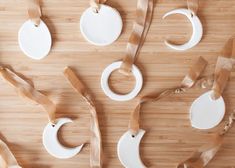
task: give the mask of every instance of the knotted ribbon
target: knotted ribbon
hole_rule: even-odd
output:
[[[123,62],[120,69],[120,72],[126,75],[130,75],[131,73],[132,66],[134,63],[137,56],[138,55],[147,35],[152,19],[153,11],[153,0],[138,0],[137,7],[136,15],[136,19],[134,23],[132,32],[129,39],[127,46],[126,53],[125,57],[123,58]]]
[[[132,133],[133,136],[137,135],[140,128],[140,122],[139,124],[140,116],[140,112],[141,106],[143,103],[150,102],[154,102],[159,100],[172,94],[176,94],[184,92],[188,89],[194,86],[197,81],[198,81],[205,86],[205,82],[207,82],[207,79],[205,78],[198,80],[207,65],[207,61],[204,58],[200,57],[199,58],[196,63],[192,66],[188,73],[184,78],[181,83],[180,86],[168,89],[165,90],[159,93],[151,95],[149,95],[141,97],[134,111],[131,113],[129,125],[129,129]]]
[[[90,166],[93,168],[101,168],[102,166],[102,145],[101,134],[100,132],[98,118],[95,105],[93,99],[92,101],[92,97],[84,85],[80,80],[75,73],[71,68],[67,67],[66,69],[65,67],[64,74],[65,76],[68,80],[74,89],[81,95],[88,105],[91,115],[91,122],[90,129],[92,133],[90,140],[90,146],[91,144],[90,151]]]

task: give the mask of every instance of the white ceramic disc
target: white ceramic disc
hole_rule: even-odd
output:
[[[141,90],[142,88],[143,82],[143,78],[141,72],[138,68],[137,66],[133,65],[132,68],[132,72],[135,78],[136,82],[136,83],[133,90],[130,93],[123,95],[115,93],[110,89],[109,84],[109,78],[112,72],[120,68],[122,63],[122,61],[117,61],[119,62],[115,62],[106,67],[103,72],[101,78],[101,87],[106,95],[111,99],[117,101],[127,101],[132,99],[136,97]]]
[[[39,25],[37,26],[35,26],[33,22],[30,20],[28,20],[22,25],[18,33],[18,39],[19,45],[24,54],[33,59],[39,60],[45,57],[49,54],[51,48],[52,42],[51,35],[48,28],[45,23],[41,20]]]
[[[122,29],[123,24],[122,23],[122,19],[118,11],[115,9],[109,6],[105,5],[100,5],[100,9],[97,14],[92,8],[92,7],[88,8],[82,15],[80,21],[80,29],[82,34],[87,41],[95,45],[102,46],[108,45],[112,43],[120,36]]]
[[[165,41],[165,44],[169,47],[176,50],[183,51],[191,48],[197,45],[201,40],[203,33],[203,28],[200,20],[196,15],[192,15],[191,11],[187,9],[183,9],[183,8],[181,9],[176,9],[171,11],[167,13],[163,16],[163,19],[168,16],[174,14],[180,14],[184,15],[188,18],[192,25],[193,31],[191,38],[187,43],[180,45],[176,45],[172,44],[167,41]]]
[[[132,135],[130,131],[127,131],[120,139],[118,143],[117,149],[118,153],[118,157],[120,161],[125,168],[146,168],[141,159],[139,152],[139,148],[141,140],[143,137],[145,133],[145,131],[141,129],[135,137],[132,137]]]
[[[83,144],[74,148],[71,148],[65,147],[62,145],[60,143],[58,139],[57,134],[59,130],[64,124],[73,122],[72,121],[72,120],[68,118],[61,118],[57,120],[55,126],[54,126],[50,123],[49,122],[45,128],[44,127],[43,138],[43,144],[48,153],[53,156],[60,159],[66,159],[70,158],[74,156],[80,152],[83,146]]]
[[[192,127],[199,129],[209,129],[214,127],[218,125],[222,120],[224,116],[225,112],[225,104],[223,99],[222,96],[216,100],[213,100],[211,97],[212,91],[210,91],[205,93],[196,99],[192,104],[190,110],[190,119]]]

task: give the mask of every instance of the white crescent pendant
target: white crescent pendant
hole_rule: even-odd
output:
[[[118,153],[118,157],[120,161],[125,168],[146,168],[146,166],[142,163],[141,158],[139,152],[139,147],[141,140],[145,133],[145,131],[141,129],[135,137],[132,137],[132,135],[130,131],[127,131],[120,139],[118,143],[117,149]]]
[[[171,48],[176,50],[183,51],[191,48],[195,46],[201,41],[203,33],[203,28],[200,20],[196,15],[192,15],[192,12],[190,10],[182,8],[183,9],[176,9],[171,11],[167,13],[163,16],[163,19],[170,15],[175,14],[180,14],[184,15],[188,18],[192,25],[193,31],[191,38],[187,43],[180,45],[176,45],[169,43],[171,42],[165,41],[165,43],[166,45]]]
[[[70,158],[74,156],[80,152],[83,146],[83,144],[79,146],[74,148],[70,148],[62,146],[59,141],[57,135],[57,134],[59,130],[64,124],[73,122],[72,121],[72,120],[68,118],[61,118],[57,120],[55,126],[54,126],[50,123],[49,122],[45,128],[44,127],[43,138],[43,144],[48,153],[53,156],[60,159],[65,159]]]
[[[19,45],[24,54],[29,57],[36,60],[39,60],[45,57],[49,54],[51,48],[52,42],[51,35],[49,30],[45,23],[41,20],[39,25],[37,26],[35,26],[33,22],[30,20],[28,20],[22,25],[18,33],[18,39]]]
[[[224,116],[225,112],[225,104],[222,96],[216,100],[211,99],[211,95],[213,91],[209,91],[205,93],[204,93],[193,102],[190,109],[190,119],[192,127],[199,129],[209,129],[214,127],[218,125],[222,120]]]
[[[82,15],[80,21],[80,29],[83,36],[86,40],[92,44],[100,46],[104,46],[109,45],[112,43],[120,36],[122,29],[123,24],[122,23],[122,19],[118,11],[115,9],[109,6],[105,5],[100,5],[100,10],[96,13],[92,7],[88,8]]]

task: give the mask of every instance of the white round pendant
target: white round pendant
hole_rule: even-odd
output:
[[[140,129],[138,133],[134,138],[129,130],[127,132],[123,134],[118,143],[117,148],[118,153],[118,157],[120,161],[125,168],[146,168],[141,159],[139,151],[141,150],[139,148],[141,140],[143,137],[145,133],[145,131],[141,129]]]
[[[225,104],[222,96],[216,100],[213,100],[211,97],[212,91],[208,91],[196,99],[192,104],[190,110],[190,119],[192,127],[199,129],[210,129],[218,125],[222,120],[224,116],[225,112]]]
[[[117,61],[107,66],[102,73],[101,78],[101,87],[105,94],[111,99],[117,101],[126,101],[130,100],[134,98],[138,95],[142,88],[143,84],[143,77],[140,70],[139,70],[137,66],[133,64],[132,67],[132,72],[135,78],[136,82],[136,83],[133,90],[127,94],[118,94],[112,91],[110,87],[109,86],[109,78],[113,71],[114,71],[120,68],[122,63],[122,61]]]
[[[123,24],[122,23],[122,19],[118,11],[115,9],[109,6],[105,5],[100,5],[100,9],[97,13],[94,11],[92,7],[88,8],[82,15],[80,21],[80,29],[83,36],[87,41],[95,45],[101,46],[105,46],[110,44],[112,43],[120,36],[122,29]]]
[[[72,120],[68,118],[61,118],[57,120],[55,125],[54,126],[50,123],[49,122],[45,128],[44,127],[43,138],[43,144],[48,153],[53,156],[60,159],[66,159],[70,158],[74,156],[80,152],[83,146],[83,144],[79,146],[73,148],[69,148],[62,145],[60,143],[58,139],[57,134],[59,130],[64,124],[73,122],[72,121]]]
[[[22,25],[18,33],[18,39],[19,45],[24,54],[33,59],[38,60],[39,60],[45,57],[49,54],[51,48],[52,42],[51,35],[49,30],[45,23],[41,20],[39,25],[37,26],[35,26],[33,22],[30,20],[28,20]]]

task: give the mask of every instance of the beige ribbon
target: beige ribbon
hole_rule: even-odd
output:
[[[136,15],[136,19],[133,26],[133,29],[131,34],[127,45],[126,54],[123,60],[123,62],[120,69],[120,72],[126,75],[130,75],[131,73],[132,66],[134,63],[137,56],[140,51],[140,49],[142,46],[144,42],[146,37],[152,20],[153,10],[153,0],[138,0],[137,7]]]
[[[141,97],[134,111],[131,113],[129,125],[129,130],[132,132],[133,136],[137,135],[140,128],[140,122],[139,124],[140,114],[140,109],[142,104],[148,102],[153,102],[157,101],[162,98],[165,97],[169,96],[171,94],[176,94],[181,93],[186,91],[186,89],[191,88],[196,82],[204,70],[207,64],[207,62],[204,58],[200,57],[199,58],[196,63],[192,66],[188,73],[184,78],[182,81],[180,86],[175,88],[167,89],[159,93],[151,95],[149,95]],[[207,80],[205,79],[201,79],[200,82],[202,84]]]
[[[214,99],[218,99],[222,94],[226,86],[235,61],[233,58],[231,58],[234,53],[233,52],[235,51],[234,49],[235,45],[234,40],[233,38],[230,38],[225,45],[221,53],[221,56],[218,57],[214,75],[214,82],[212,90],[213,90],[212,98]]]
[[[36,25],[34,26],[39,26],[41,18],[41,11],[40,7],[39,0],[26,0],[27,2],[28,9],[28,13],[29,19]]]
[[[91,144],[90,151],[91,149],[90,154],[91,154],[90,159],[90,164],[92,168],[101,168],[102,166],[102,145],[101,134],[100,132],[98,118],[95,105],[93,99],[92,101],[92,97],[84,85],[80,80],[72,69],[68,67],[66,67],[64,71],[64,74],[74,89],[79,93],[80,93],[88,105],[91,113],[91,125],[90,130],[91,128],[92,133],[90,141],[90,146]]]
[[[0,167],[3,168],[22,168],[17,162],[16,158],[14,156],[6,144],[1,140],[0,141]]]
[[[235,112],[233,112],[229,117],[228,121],[226,122],[224,127],[223,130],[218,133],[215,134],[213,141],[205,145],[204,145],[195,151],[189,158],[182,162],[176,167],[179,168],[202,168],[206,166],[214,157],[222,145],[224,137],[224,136],[229,130],[232,127],[235,120]]]
[[[199,0],[187,0],[188,11],[189,9],[192,13],[192,17],[194,15],[197,15],[198,10],[199,6]]]
[[[102,4],[106,3],[107,0],[90,0],[89,2],[91,7],[94,9],[94,12],[98,13],[100,8],[100,4]]]
[[[55,124],[55,117],[56,107],[54,103],[46,96],[38,91],[29,83],[14,72],[13,71],[9,69],[4,67],[0,67],[0,76],[9,84],[16,89],[16,90],[20,96],[24,98],[32,101],[36,103],[41,105],[48,114],[48,118],[51,123],[54,124]]]

